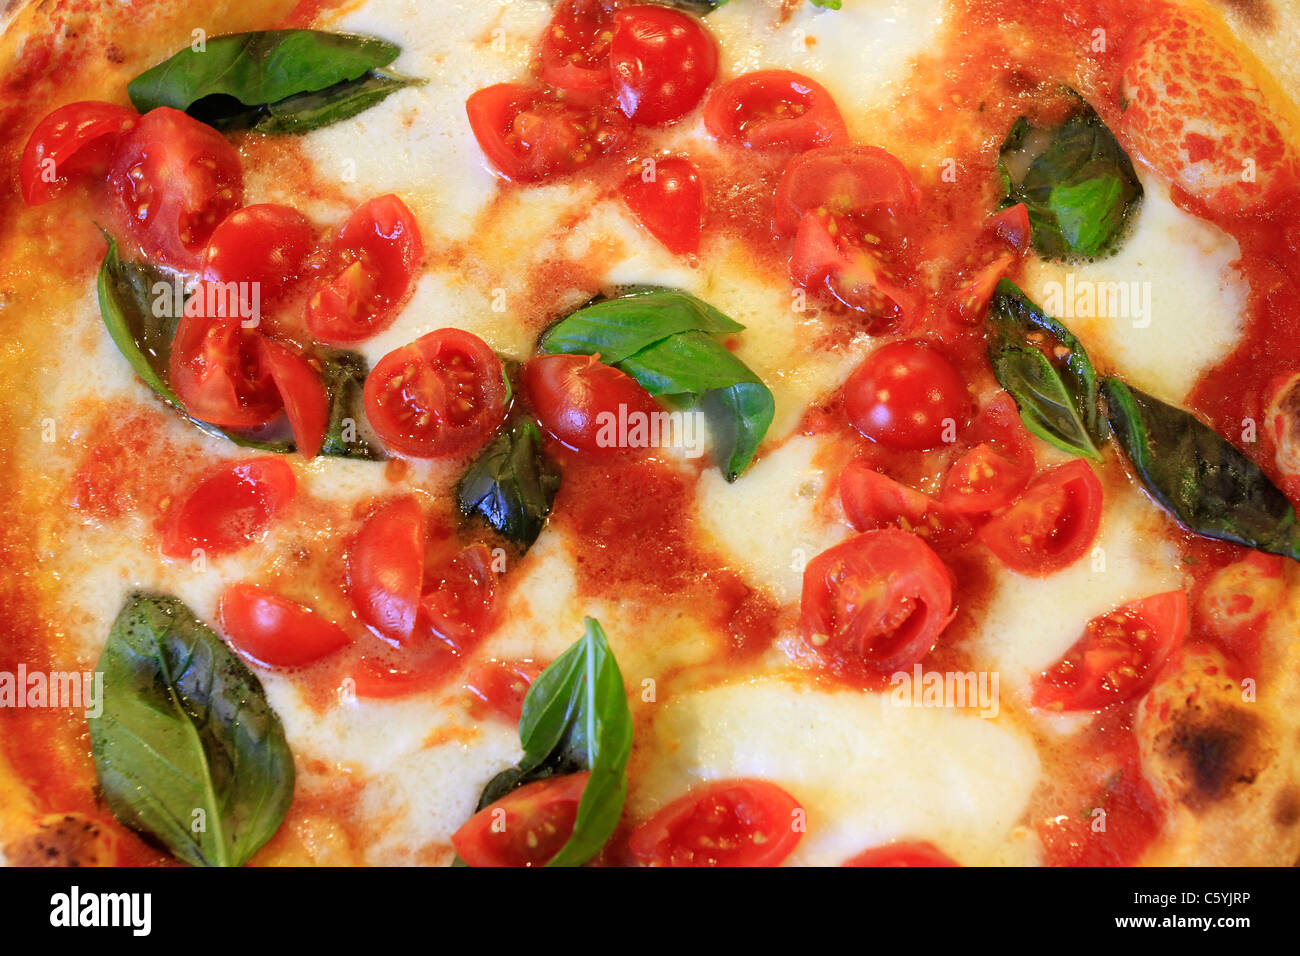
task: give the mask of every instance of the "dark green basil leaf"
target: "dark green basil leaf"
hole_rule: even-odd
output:
[[[999,384],[1011,394],[1029,431],[1068,453],[1100,460],[1100,447],[1107,435],[1106,421],[1102,415],[1096,373],[1083,346],[1063,324],[1048,315],[1009,280],[1000,280],[989,306],[989,356]],[[1064,356],[1052,361],[1043,348],[1056,355],[1063,350]]]
[[[185,111],[221,130],[250,128],[264,133],[299,133],[356,115],[412,81],[382,70],[400,54],[399,46],[373,37],[297,29],[260,31],[216,37],[206,40],[202,51],[189,46],[132,80],[127,89],[133,105],[141,112],[163,106]]]
[[[654,289],[600,301],[579,310],[552,327],[539,346],[544,353],[600,354],[600,359],[633,377],[652,395],[698,403],[708,419],[726,480],[734,482],[752,461],[776,413],[772,393],[750,369],[712,335],[740,332],[745,328],[695,296],[674,290]]]
[[[376,461],[385,460],[386,456],[379,446],[362,435],[363,424],[366,420],[360,403],[368,368],[363,357],[357,353],[343,350],[330,350],[321,356],[322,374],[330,400],[330,414],[325,438],[319,453],[329,456]]]
[[[1215,432],[1186,411],[1153,398],[1113,377],[1103,383],[1113,430],[1148,492],[1190,530],[1206,537],[1223,540],[1300,560],[1300,522],[1291,503],[1254,462]]]
[[[1080,99],[1065,123],[1049,128],[1034,127],[1023,116],[1013,126],[1002,147],[999,166],[1006,206],[1024,202],[1029,212],[1035,249],[1046,258],[1091,257],[1111,252],[1143,192],[1130,159],[1094,110]]]
[[[231,441],[240,446],[275,453],[286,453],[293,450],[293,442],[252,432],[228,430],[191,417],[166,380],[171,346],[181,311],[177,308],[159,310],[154,306],[162,300],[155,292],[160,283],[174,289],[174,279],[148,263],[122,262],[115,241],[106,235],[108,249],[99,271],[97,281],[97,297],[102,319],[111,338],[140,379],[196,426],[208,434]]]
[[[588,770],[592,773],[582,795],[572,835],[548,866],[579,866],[596,855],[617,826],[626,796],[625,769],[632,745],[633,729],[622,676],[599,622],[586,617],[584,637],[564,652],[534,682],[525,698],[519,728],[524,754],[519,763],[493,778],[483,792],[477,807],[481,810],[520,786],[553,776],[560,776]]]
[[[131,597],[115,621],[97,667],[104,679],[103,713],[89,721],[92,750],[101,792],[111,811],[127,826],[160,840],[179,860],[202,866],[238,866],[246,862],[277,830],[293,797],[295,766],[279,719],[267,702],[259,679],[182,602],[170,597],[138,594]]]
[[[457,488],[457,499],[461,511],[465,516],[479,515],[501,535],[527,548],[534,542],[544,526],[560,484],[560,472],[543,452],[540,432],[536,425],[523,416],[513,417],[463,476]]]

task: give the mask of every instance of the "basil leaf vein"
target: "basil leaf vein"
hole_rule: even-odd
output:
[[[188,46],[128,83],[128,95],[139,112],[164,106],[182,110],[220,130],[251,129],[264,133],[300,133],[354,116],[398,90],[417,81],[383,70],[401,53],[397,45],[374,37],[303,29],[289,29],[234,34],[207,39],[201,51]]]
[[[650,289],[596,302],[565,317],[544,336],[539,347],[544,354],[598,354],[602,361],[628,374],[653,395],[698,403],[709,420],[724,476],[734,482],[751,463],[775,415],[774,397],[757,375],[713,336],[743,331],[744,327],[700,299],[678,290]]]
[[[1115,378],[1108,378],[1102,386],[1108,405],[1110,422],[1137,475],[1149,493],[1191,531],[1206,537],[1227,541],[1300,560],[1300,521],[1289,499],[1250,458],[1188,412],[1163,402]]]
[[[292,799],[295,775],[293,759],[279,718],[267,702],[259,679],[179,599],[138,593],[130,597],[114,623],[97,667],[104,679],[103,713],[89,721],[92,751],[100,788],[110,809],[125,825],[159,839],[179,860],[202,866],[238,866],[246,862],[277,830]]]
[[[1011,394],[1029,431],[1068,453],[1100,460],[1100,447],[1107,436],[1106,419],[1102,416],[1096,372],[1082,344],[1061,322],[1049,316],[1009,280],[1000,280],[988,311],[990,361],[999,384]],[[1054,363],[1039,345],[1066,353]]]

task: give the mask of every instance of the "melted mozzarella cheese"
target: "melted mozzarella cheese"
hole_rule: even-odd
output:
[[[851,690],[816,690],[774,678],[689,693],[655,705],[647,766],[638,766],[629,806],[634,816],[645,816],[704,781],[746,777],[766,779],[786,789],[807,810],[807,831],[789,862],[810,865],[838,865],[867,848],[895,840],[931,840],[964,865],[1034,862],[1038,851],[1037,839],[1017,826],[1039,774],[1038,758],[1030,739],[1000,723],[950,709],[896,707],[887,696]]]
[[[1068,264],[1031,259],[1026,271],[1025,293],[1065,323],[1083,343],[1098,364],[1120,374],[1140,388],[1173,403],[1181,402],[1203,372],[1232,351],[1244,330],[1243,317],[1248,289],[1245,281],[1232,267],[1239,255],[1237,242],[1218,228],[1176,207],[1163,183],[1143,175],[1144,196],[1130,231],[1112,256],[1093,261]]]

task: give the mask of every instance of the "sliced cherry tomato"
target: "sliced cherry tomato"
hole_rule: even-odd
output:
[[[341,230],[332,245],[333,273],[316,281],[308,301],[305,324],[316,339],[331,344],[351,344],[366,339],[390,326],[413,290],[425,252],[420,230],[412,213],[397,196],[387,195],[370,200],[358,208]]]
[[[960,865],[928,842],[920,841],[901,841],[868,849],[842,864],[847,867],[955,867]]]
[[[845,122],[830,93],[814,80],[800,74],[783,70],[761,70],[742,75],[716,88],[705,103],[704,118],[706,128],[715,139],[759,150],[782,149],[804,151],[819,147],[843,144],[848,138]]]
[[[990,302],[999,281],[1007,275],[1015,260],[1013,255],[1007,254],[996,259],[980,269],[966,285],[959,289],[949,306],[950,315],[957,323],[969,325],[980,323],[985,320]]]
[[[67,104],[53,111],[38,124],[28,140],[20,160],[19,172],[22,195],[27,205],[34,206],[51,201],[64,191],[72,181],[101,177],[107,173],[112,154],[120,136],[130,130],[140,117],[133,110],[113,104],[96,101],[81,101]]]
[[[1083,635],[1037,683],[1033,698],[1034,706],[1055,711],[1095,710],[1134,699],[1152,684],[1160,668],[1182,641],[1188,629],[1189,604],[1186,592],[1179,590],[1144,598],[1097,617],[1087,623]]]
[[[1032,443],[1013,399],[1006,392],[999,392],[982,411],[971,430],[975,445],[950,466],[941,484],[940,499],[948,509],[957,514],[981,514],[1001,508],[1013,502],[1032,477],[1036,467]]]
[[[697,787],[658,811],[632,833],[627,847],[639,865],[683,867],[755,867],[780,865],[793,851],[803,835],[794,825],[796,812],[802,808],[796,799],[778,786],[760,779],[722,780]]]
[[[1103,490],[1099,479],[1085,462],[1078,459],[1048,470],[1035,479],[1017,502],[993,518],[979,530],[978,537],[1004,564],[1018,573],[1040,577],[1050,575],[1071,565],[1089,550],[1099,531],[1103,502]]]
[[[521,717],[524,700],[532,683],[544,668],[534,661],[510,661],[488,660],[474,667],[470,672],[466,682],[467,690],[492,712],[513,723],[517,723]]]
[[[191,416],[218,426],[236,428],[253,428],[268,422],[281,410],[283,403],[270,370],[261,359],[258,343],[261,336],[242,328],[239,318],[191,314],[187,303],[186,314],[181,317],[173,341],[169,361],[169,381]],[[195,293],[195,297],[206,297],[209,286],[202,282]]]
[[[615,108],[601,105],[586,107],[559,98],[538,88],[520,84],[503,83],[482,89],[468,97],[466,108],[471,128],[486,158],[502,177],[514,182],[534,182],[566,174],[598,158],[621,150],[630,139],[630,127],[625,117]]]
[[[495,430],[504,418],[506,389],[501,362],[483,340],[461,329],[438,329],[384,356],[369,375],[364,386],[364,405],[369,422],[380,439],[392,450],[411,457],[432,458],[459,454],[479,447]]]
[[[409,640],[416,626],[424,573],[426,522],[418,501],[412,496],[405,496],[383,504],[368,516],[353,541],[348,553],[348,593],[360,619],[381,634],[399,643]]]
[[[887,344],[873,351],[849,377],[844,388],[845,408],[850,421],[861,434],[886,447],[899,450],[924,450],[938,447],[946,441],[955,441],[957,429],[964,425],[973,405],[961,373],[935,346],[916,340],[905,340]]]
[[[825,291],[845,305],[856,310],[898,319],[900,326],[909,326],[919,313],[924,301],[924,294],[911,288],[899,269],[883,258],[888,253],[884,243],[866,229],[858,228],[855,239],[852,221],[835,219],[824,212],[811,212],[804,215],[798,227],[789,264],[790,277],[795,283],[811,291]]]
[[[592,453],[617,450],[617,425],[621,407],[624,415],[650,416],[661,410],[655,400],[634,379],[617,369],[602,363],[594,356],[568,355],[544,355],[531,359],[524,368],[523,382],[541,425],[555,438],[576,450]]]
[[[213,232],[203,256],[202,275],[209,282],[256,284],[261,302],[271,303],[279,300],[290,286],[305,275],[308,258],[314,250],[317,232],[303,216],[291,207],[273,204],[255,204],[235,211],[225,218]]]
[[[695,108],[716,76],[718,57],[716,42],[700,21],[686,14],[660,6],[636,5],[619,10],[615,15],[610,51],[610,63],[616,97],[624,115],[639,125],[652,126],[669,123],[679,119]]]
[[[952,577],[944,563],[920,537],[893,527],[864,532],[816,556],[804,571],[800,621],[805,641],[834,664],[856,671],[865,670],[888,674],[909,667],[926,656],[953,616]]]
[[[269,589],[241,582],[228,588],[220,600],[218,613],[223,631],[240,653],[257,663],[273,667],[291,667],[309,664],[338,650],[351,642],[341,627],[304,606],[284,598]]]
[[[775,199],[773,225],[778,237],[788,237],[796,233],[806,213],[821,211],[834,218],[869,215],[880,212],[899,218],[914,216],[920,209],[920,193],[906,168],[890,153],[875,146],[830,146],[810,150],[797,157],[789,164],[778,185]]]
[[[471,867],[524,867],[544,865],[560,851],[572,833],[580,800],[591,773],[584,772],[540,780],[523,786],[475,814],[452,837],[452,843],[461,859]]]
[[[147,113],[119,140],[110,174],[110,187],[129,235],[138,244],[145,257],[188,271],[197,271],[204,250],[214,230],[242,202],[243,180],[238,153],[217,130],[179,111],[162,106]]]
[[[685,255],[698,252],[703,225],[704,193],[696,165],[683,158],[671,157],[655,162],[653,167],[636,169],[623,181],[621,193],[628,206],[647,229],[674,254]]]
[[[273,340],[263,338],[258,341],[261,362],[269,372],[281,397],[298,452],[306,458],[313,458],[319,452],[327,430],[330,410],[328,393],[320,371],[301,355]]]
[[[609,63],[610,43],[612,36],[612,19],[614,3],[603,0],[565,0],[557,6],[540,44],[541,75],[544,82],[555,89],[563,90],[571,102],[593,104],[612,88],[613,81]]]
[[[434,634],[462,652],[467,650],[491,623],[496,609],[496,574],[492,567],[492,553],[484,544],[475,544],[456,554],[421,599],[421,607],[426,621]]]
[[[1023,203],[1018,203],[1003,210],[992,217],[989,223],[992,234],[1018,254],[1026,251],[1033,236],[1027,206]]]
[[[944,547],[960,544],[971,536],[973,530],[968,522],[928,495],[898,482],[877,471],[864,461],[856,460],[848,465],[840,476],[840,496],[847,518],[857,531],[867,531],[893,526],[917,534],[935,547]]]
[[[221,465],[208,472],[169,514],[163,533],[162,552],[169,557],[190,558],[197,548],[213,555],[234,551],[264,536],[272,520],[284,510],[295,496],[297,484],[293,471],[283,460],[275,457],[261,457]]]

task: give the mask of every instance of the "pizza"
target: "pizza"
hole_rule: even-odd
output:
[[[10,1],[0,48],[0,324],[0,856],[11,865],[453,865],[882,866],[1292,864],[1300,855],[1300,357],[1299,9],[1284,2],[1065,0],[468,0]]]

